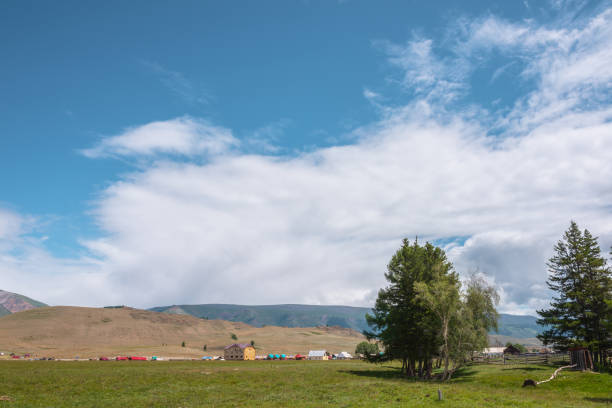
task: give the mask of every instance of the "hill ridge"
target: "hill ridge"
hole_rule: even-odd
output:
[[[160,312],[180,314],[189,314],[198,318],[220,319],[245,323],[257,327],[272,325],[288,327],[323,326],[327,325],[339,326],[361,331],[369,329],[364,315],[369,312],[372,308],[355,306],[333,305],[281,304],[271,305],[245,305],[212,303],[210,304],[188,304],[153,307],[148,310]],[[489,333],[494,336],[522,339],[532,339],[543,330],[536,322],[537,318],[529,315],[520,315],[500,314],[498,331]]]
[[[30,298],[23,295],[11,292],[5,291],[0,288],[0,316],[2,316],[27,310],[29,310],[40,307],[46,307],[47,305],[39,301]]]
[[[70,357],[86,357],[126,355],[153,355],[171,357],[196,357],[204,355],[223,355],[224,347],[235,342],[249,343],[253,340],[258,354],[274,353],[303,354],[312,349],[326,349],[334,352],[347,351],[352,352],[357,344],[365,339],[363,335],[351,329],[336,327],[306,327],[298,328],[276,327],[256,328],[244,323],[219,320],[207,320],[188,315],[176,315],[126,307],[120,308],[94,308],[67,306],[55,306],[29,310],[0,317],[0,352],[33,353],[39,356]]]

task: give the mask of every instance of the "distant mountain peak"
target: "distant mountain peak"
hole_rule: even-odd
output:
[[[48,305],[32,299],[22,295],[6,291],[0,289],[0,316],[19,312],[32,309],[39,307],[43,307]]]

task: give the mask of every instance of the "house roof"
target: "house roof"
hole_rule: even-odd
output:
[[[229,345],[224,348],[226,350],[235,346],[238,346],[239,348],[244,350],[244,349],[248,347],[252,347],[251,344],[245,343],[235,343],[230,345]]]
[[[495,354],[497,353],[502,354],[505,349],[505,347],[488,347],[490,348],[485,348],[483,351],[483,353],[488,354]]]
[[[504,349],[504,354],[509,353],[520,353],[520,350],[513,345],[510,345]]]
[[[326,355],[326,351],[324,350],[310,350],[308,356],[311,357],[322,357]]]

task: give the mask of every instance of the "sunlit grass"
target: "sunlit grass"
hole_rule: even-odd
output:
[[[497,406],[520,407],[574,407],[605,406],[612,403],[612,375],[563,371],[555,381],[533,388],[521,388],[523,380],[527,378],[538,380],[549,377],[555,366],[505,366],[497,365],[468,367],[457,374],[450,384],[441,384],[437,382],[408,380],[400,377],[397,364],[376,365],[358,361],[336,361],[174,362],[99,362],[1,361],[0,366],[0,396],[8,396],[11,401],[0,401],[0,407],[178,407],[228,406],[313,407],[329,406],[348,407],[447,406],[451,407]],[[444,402],[437,401],[437,389],[443,392]]]

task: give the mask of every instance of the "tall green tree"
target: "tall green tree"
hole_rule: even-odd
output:
[[[444,363],[444,371],[442,376],[442,380],[446,380],[450,378],[451,372],[449,371],[450,363],[450,346],[449,342],[451,323],[457,320],[458,314],[461,309],[461,302],[459,289],[460,283],[455,273],[440,276],[437,280],[429,283],[423,282],[415,282],[414,286],[418,299],[422,301],[428,309],[436,315],[438,319],[440,329],[439,334],[442,340],[441,351],[441,356]]]
[[[402,360],[402,372],[409,376],[430,377],[432,373],[432,359],[439,354],[441,343],[438,327],[438,317],[422,301],[417,295],[414,283],[423,282],[429,285],[452,273],[452,267],[443,250],[427,243],[421,247],[416,239],[413,244],[404,238],[401,247],[393,256],[387,267],[386,278],[389,284],[386,288],[380,289],[372,315],[365,316],[373,331],[364,333],[371,338],[377,338],[384,346],[386,358]]]
[[[451,354],[455,368],[471,358],[475,351],[481,351],[489,345],[488,332],[497,331],[499,315],[496,308],[499,302],[499,296],[494,286],[488,284],[482,275],[472,274],[466,283],[466,288],[462,296],[462,301],[457,319],[451,329],[452,339],[450,344],[454,347]]]
[[[404,240],[400,249],[395,253],[387,267],[386,278],[390,285],[380,290],[372,314],[365,317],[373,331],[365,332],[367,338],[376,338],[383,344],[386,358],[402,360],[402,372],[409,376],[431,378],[434,358],[445,363],[441,379],[449,379],[453,373],[473,352],[487,346],[487,331],[497,327],[497,313],[494,307],[498,300],[497,293],[481,279],[472,277],[468,283],[466,291],[462,293],[458,276],[443,250],[428,243],[422,246],[416,241]]]
[[[361,354],[368,358],[373,354],[378,355],[379,353],[379,348],[377,343],[373,343],[366,341],[362,341],[364,342],[361,342],[356,346],[355,353],[357,355]]]
[[[610,347],[611,332],[607,322],[609,318],[612,295],[612,272],[606,265],[606,261],[601,255],[601,251],[596,238],[587,230],[581,231],[573,220],[562,238],[554,247],[555,254],[548,262],[549,275],[547,283],[549,288],[555,292],[550,308],[537,311],[540,316],[538,323],[548,327],[538,338],[545,344],[551,344],[562,350],[577,346],[587,347],[593,354],[596,363],[605,363],[605,353]]]
[[[499,301],[499,297],[494,287],[487,284],[485,280],[480,276],[472,274],[466,283],[466,289],[460,293],[460,284],[456,279],[448,278],[434,283],[429,288],[422,284],[417,284],[418,289],[429,308],[434,311],[439,318],[440,333],[443,343],[440,354],[444,365],[442,380],[449,380],[454,372],[470,360],[475,351],[480,351],[488,346],[488,332],[497,329],[498,314],[496,308]]]

